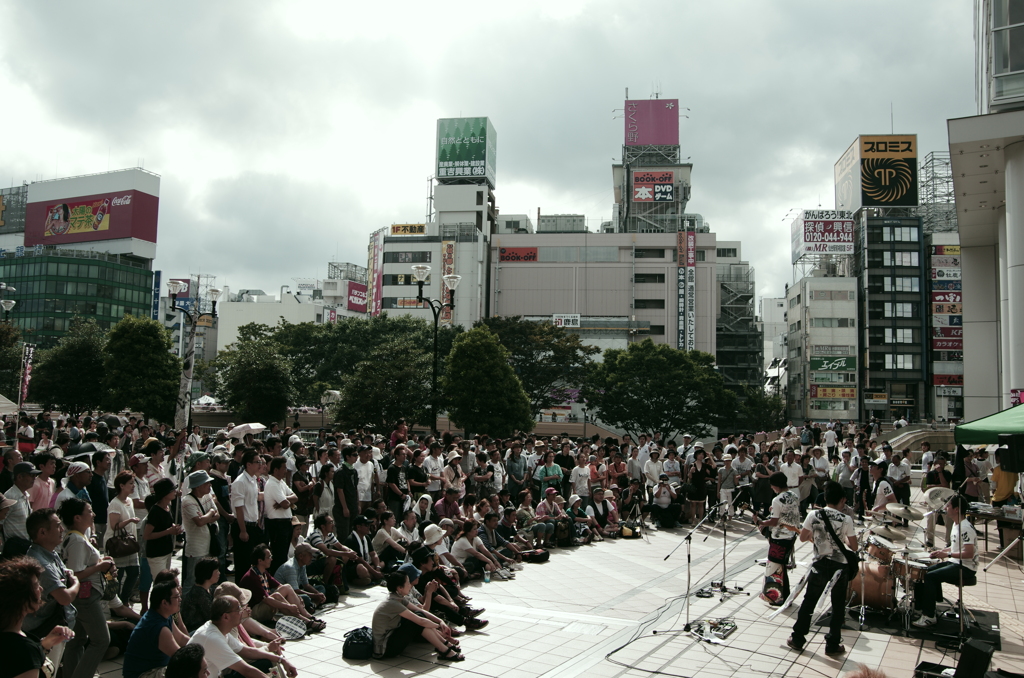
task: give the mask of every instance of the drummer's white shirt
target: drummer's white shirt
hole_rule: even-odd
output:
[[[961,553],[965,545],[974,545],[974,554],[973,558],[963,560],[955,558],[950,558],[950,561],[960,563],[968,569],[976,572],[978,567],[978,557],[977,534],[975,529],[971,523],[967,520],[963,519],[958,524],[953,526],[950,537],[950,553],[954,552]]]

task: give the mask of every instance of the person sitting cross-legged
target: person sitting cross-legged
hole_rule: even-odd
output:
[[[178,629],[172,617],[180,611],[181,599],[181,590],[172,581],[163,581],[154,585],[150,592],[150,602],[148,610],[132,631],[125,653],[123,667],[123,678],[136,678],[155,669],[166,666],[171,656],[182,646],[188,643],[189,637]]]
[[[295,547],[294,556],[281,565],[275,573],[275,578],[285,584],[289,584],[303,602],[307,610],[310,611],[326,603],[325,586],[316,587],[310,584],[307,573],[307,567],[311,564],[316,550],[307,543],[301,543]]]
[[[278,582],[268,571],[272,561],[271,550],[264,544],[258,544],[253,548],[252,555],[253,566],[243,576],[239,584],[252,593],[252,617],[258,621],[265,622],[271,621],[276,613],[297,617],[305,621],[309,630],[315,632],[322,631],[327,624],[315,619],[306,611],[302,602],[290,585]]]

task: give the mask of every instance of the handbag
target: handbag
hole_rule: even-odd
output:
[[[368,627],[364,626],[344,633],[343,654],[344,659],[363,660],[372,658],[374,651],[374,640],[372,632]]]
[[[858,575],[861,558],[857,553],[852,551],[842,544],[826,514],[824,509],[818,510],[818,517],[824,524],[827,533],[833,541],[834,544],[844,556],[847,562],[846,569],[847,580],[852,581]]]
[[[117,558],[126,557],[140,552],[140,546],[136,538],[129,535],[125,529],[121,528],[114,531],[113,535],[105,541],[105,547],[106,553],[112,557]]]

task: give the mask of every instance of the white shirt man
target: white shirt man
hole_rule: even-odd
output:
[[[428,475],[429,482],[425,489],[430,493],[439,492],[442,488],[442,473],[446,464],[441,452],[441,447],[435,447],[431,452],[424,460],[422,467],[424,472]]]
[[[270,519],[291,519],[292,515],[292,511],[290,506],[283,508],[277,508],[277,504],[283,504],[292,493],[288,486],[284,480],[271,474],[267,479],[264,491],[264,496],[265,518]]]
[[[359,460],[354,463],[353,467],[356,471],[358,479],[357,484],[357,488],[358,498],[360,502],[369,502],[372,497],[373,482],[375,474],[375,463],[371,456],[371,451],[364,449],[359,455]]]
[[[830,423],[830,427],[823,434],[823,441],[826,449],[832,448],[836,447],[838,437]]]
[[[250,475],[249,470],[256,464],[247,464],[246,470],[239,474],[230,486],[230,499],[232,510],[236,512],[241,509],[244,523],[254,523],[259,520],[258,503],[259,488],[256,476]]]
[[[803,469],[795,460],[795,456],[791,450],[786,456],[786,462],[780,465],[780,471],[786,475],[788,488],[793,489],[797,488],[800,484],[800,480],[803,475]]]
[[[887,504],[897,501],[895,494],[890,483],[882,477],[884,472],[879,462],[872,466],[872,477],[875,495],[872,510],[878,512],[884,512]]]

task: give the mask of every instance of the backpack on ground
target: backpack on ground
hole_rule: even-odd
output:
[[[373,655],[374,645],[373,633],[369,627],[364,626],[349,631],[344,635],[343,654],[343,659],[362,660],[371,659]]]
[[[522,554],[523,560],[528,563],[540,563],[547,562],[550,557],[550,552],[544,549],[534,549],[536,550],[523,551]]]

